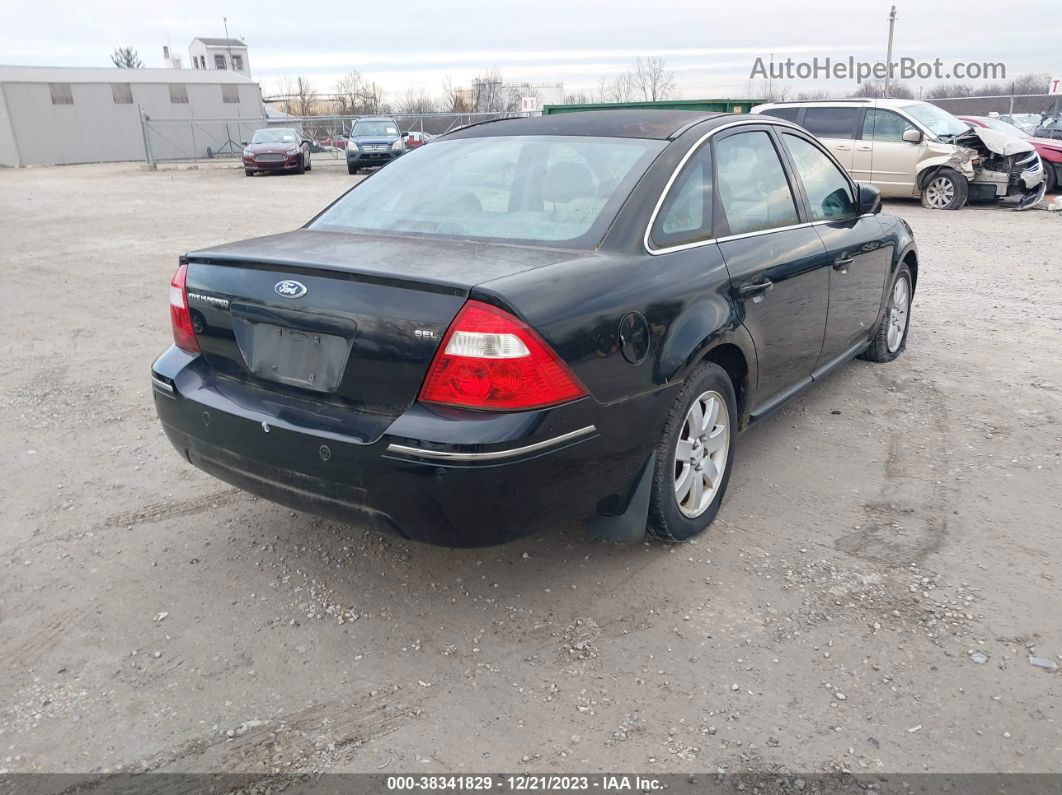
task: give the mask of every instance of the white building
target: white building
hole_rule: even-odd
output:
[[[239,39],[196,37],[189,46],[189,52],[192,68],[202,70],[227,70],[235,72],[251,77],[247,45]]]
[[[150,119],[147,138],[155,160],[207,158],[209,149],[217,152],[226,142],[243,140],[265,117],[259,86],[243,74],[229,70],[81,68],[70,67],[0,66],[0,165],[14,166],[145,160],[145,130],[141,123],[141,111]]]

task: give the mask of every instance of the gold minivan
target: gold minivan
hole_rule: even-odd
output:
[[[1045,191],[1043,166],[1031,143],[986,128],[974,128],[934,104],[913,100],[867,98],[769,103],[754,107],[751,112],[765,114],[795,122],[820,139],[855,180],[873,183],[885,197],[921,198],[923,206],[934,209],[958,209],[969,201],[1004,199],[1021,209],[1038,203]]]

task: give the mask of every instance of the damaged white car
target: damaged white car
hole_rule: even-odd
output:
[[[1042,200],[1046,189],[1044,169],[1036,150],[1028,141],[986,128],[974,128],[933,104],[914,100],[880,99],[802,101],[765,104],[753,108],[752,113],[763,113],[798,123],[822,140],[855,180],[874,183],[885,197],[920,197],[924,206],[935,209],[958,209],[970,201],[1002,200],[1016,209],[1027,209]]]

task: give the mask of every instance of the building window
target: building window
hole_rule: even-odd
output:
[[[226,63],[225,56],[222,54],[215,54],[214,59],[215,69],[224,70],[227,68]]]
[[[238,104],[240,101],[238,87],[237,85],[221,85],[223,102],[227,104]]]
[[[52,105],[73,105],[73,100],[70,83],[50,83],[49,85]]]
[[[231,57],[233,70],[238,71],[242,71],[244,67],[243,66],[243,60],[242,55],[237,54],[233,54]]]
[[[187,91],[187,86],[184,84],[169,84],[169,88],[170,100],[172,104],[188,104],[189,101]]]
[[[132,104],[133,102],[130,83],[111,83],[112,93],[112,97],[114,104]]]

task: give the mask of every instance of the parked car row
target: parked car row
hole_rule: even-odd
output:
[[[310,139],[294,128],[266,128],[256,131],[250,141],[244,141],[243,162],[247,176],[270,171],[292,171],[302,173],[311,169],[310,153],[320,153],[337,149],[344,150],[349,174],[356,174],[360,169],[385,165],[406,152],[429,143],[435,137],[422,131],[402,132],[396,119],[389,116],[359,118],[352,126],[349,137],[341,134],[319,139]]]
[[[854,99],[770,103],[754,107],[751,112],[769,115],[797,123],[820,139],[855,180],[873,183],[887,197],[920,198],[924,206],[934,209],[958,209],[970,201],[1004,199],[1020,210],[1035,205],[1044,197],[1046,186],[1044,168],[1033,144],[1017,135],[970,124],[930,103],[912,100],[884,99]]]

